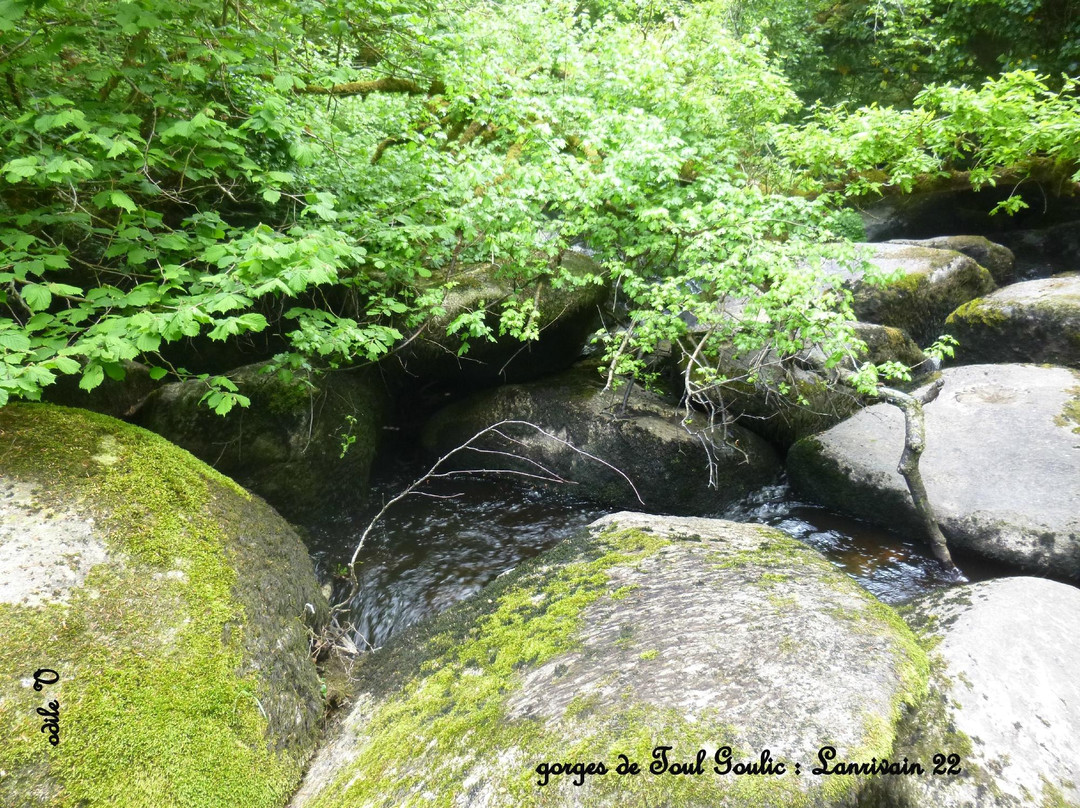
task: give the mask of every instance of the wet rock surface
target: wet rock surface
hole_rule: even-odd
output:
[[[507,419],[531,422],[552,434],[555,440],[524,426],[507,426],[502,430],[512,441],[491,434],[476,445],[486,452],[460,452],[452,461],[457,468],[508,469],[520,474],[540,474],[539,462],[573,483],[573,493],[606,504],[689,513],[715,512],[775,477],[781,468],[774,452],[763,439],[739,426],[729,427],[726,439],[722,427],[707,429],[707,416],[701,414],[685,425],[675,406],[638,387],[604,391],[604,381],[593,364],[585,364],[535,384],[504,386],[453,404],[435,415],[423,430],[423,442],[433,455],[439,456],[457,447],[485,427]],[[516,461],[496,452],[515,452],[536,462]],[[606,462],[600,463],[568,448],[565,441]],[[704,444],[714,444],[712,469]],[[622,470],[633,483],[633,487],[609,466]],[[636,500],[635,487],[644,502]]]

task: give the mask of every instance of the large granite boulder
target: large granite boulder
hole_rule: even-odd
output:
[[[947,316],[959,306],[994,289],[995,283],[990,273],[968,256],[952,251],[895,243],[857,244],[855,261],[830,262],[827,270],[852,291],[854,311],[858,319],[903,329],[922,345],[928,344],[941,334]],[[859,264],[866,261],[877,274],[897,277],[884,285],[867,282],[865,269]]]
[[[160,437],[104,416],[54,406],[10,404],[0,410],[0,716],[5,729],[0,745],[0,804],[14,807],[159,808],[231,805],[281,807],[297,783],[318,737],[322,712],[320,685],[308,648],[308,628],[325,619],[327,607],[297,533],[267,505]],[[59,744],[52,745],[40,729],[51,702],[59,706]],[[54,683],[34,689],[36,670],[52,669],[41,678]]]
[[[693,358],[698,367],[708,367],[709,378],[724,377],[724,383],[706,386],[698,395],[713,406],[736,418],[739,424],[784,449],[800,439],[829,428],[853,414],[865,404],[854,389],[840,382],[835,375],[818,371],[825,359],[806,351],[782,361],[774,351],[756,352],[750,355],[737,355],[730,351],[722,351],[710,356],[699,353]],[[856,337],[867,346],[845,363],[850,371],[866,360],[875,363],[900,362],[913,369],[915,376],[931,370],[928,359],[910,337],[900,329],[856,321],[853,325]],[[691,359],[683,355],[677,376],[680,387],[684,382],[685,367]]]
[[[296,519],[319,509],[331,498],[362,500],[388,408],[384,388],[377,376],[355,372],[330,373],[314,379],[305,374],[277,374],[265,363],[238,368],[227,375],[251,401],[250,408],[235,407],[223,417],[201,402],[208,389],[202,381],[191,380],[162,386],[149,397],[137,416],[139,424],[158,433],[267,499],[286,516]]]
[[[1080,576],[1080,373],[1068,369],[1018,365],[974,365],[943,370],[944,387],[938,399],[925,407],[926,448],[921,461],[922,476],[942,530],[951,545],[1025,569],[1075,578]],[[797,491],[826,506],[885,527],[923,535],[905,483],[896,470],[904,442],[903,415],[898,408],[882,403],[868,408],[822,434],[798,442],[788,454],[788,472]]]
[[[994,362],[1030,362],[1059,364],[1080,369],[1080,274],[1071,274],[1019,283],[1007,286],[987,296],[970,301],[953,312],[946,321],[946,330],[959,341],[955,354],[955,361],[965,363]]]
[[[842,759],[869,759],[890,754],[901,715],[924,695],[928,669],[924,653],[902,620],[809,548],[769,527],[714,520],[619,513],[594,522],[590,530],[501,577],[469,601],[413,628],[385,648],[362,659],[356,670],[358,699],[333,741],[322,748],[292,804],[293,808],[360,808],[422,804],[491,808],[530,805],[575,806],[677,805],[686,808],[853,805],[870,778],[853,776],[810,777],[821,746],[832,745]],[[734,764],[761,766],[766,751],[773,774],[716,774],[716,753],[727,746]],[[670,763],[696,768],[702,749],[701,774],[674,774]],[[619,775],[620,754],[641,773]]]
[[[421,436],[426,449],[439,457],[457,447],[484,428],[506,419],[530,422],[552,434],[556,440],[527,427],[510,425],[502,430],[514,443],[491,433],[475,445],[488,453],[460,452],[451,459],[457,468],[506,469],[537,475],[536,461],[577,485],[574,492],[603,504],[685,513],[717,513],[752,490],[774,479],[781,469],[775,453],[763,439],[739,426],[708,428],[704,414],[685,425],[675,407],[639,387],[607,391],[595,365],[585,364],[539,382],[495,388],[446,407],[426,423]],[[522,462],[508,460],[504,452],[514,452],[528,459]],[[567,442],[605,462],[590,459],[568,447]],[[634,487],[609,467],[613,466],[629,478]]]
[[[1013,281],[1016,260],[1011,250],[982,236],[964,235],[953,235],[924,239],[893,239],[891,243],[954,251],[966,255],[988,270],[996,283],[1002,285]]]
[[[894,755],[922,761],[928,776],[878,778],[875,784],[884,798],[880,803],[901,808],[1024,808],[1028,806],[1068,806],[1080,804],[1080,678],[1080,649],[1074,637],[1080,621],[1080,589],[1039,578],[1008,578],[974,584],[925,597],[913,604],[905,616],[934,643],[930,697],[905,722]],[[944,775],[931,775],[934,754],[946,755]],[[951,753],[959,756],[955,764],[947,758]]]
[[[1003,179],[995,186],[984,186],[976,192],[963,180],[959,189],[946,187],[955,180],[940,177],[938,182],[920,183],[920,190],[905,194],[892,194],[859,206],[868,241],[884,241],[890,239],[923,239],[958,233],[984,235],[1011,248],[1019,256],[1019,252],[1007,236],[1019,229],[1040,229],[1080,218],[1080,202],[1071,192],[1071,182],[1062,183],[1061,169],[1046,165],[1046,171],[1039,167],[1028,168],[1035,173],[1016,174],[1012,182]],[[1011,215],[990,215],[996,206],[1011,196],[1019,196],[1028,206]],[[1042,181],[1019,183],[1024,178]]]
[[[525,283],[488,265],[473,267],[454,278],[455,285],[442,300],[443,314],[431,318],[418,338],[399,349],[389,366],[401,368],[405,387],[409,379],[453,385],[528,381],[566,368],[579,359],[588,336],[596,330],[600,309],[609,294],[608,286],[602,282],[600,267],[583,253],[568,249],[561,258],[562,281],[544,277]],[[515,337],[500,333],[498,315],[504,301],[511,298],[530,301],[536,308],[539,339],[523,343]],[[482,321],[492,332],[493,339],[470,337],[468,327],[446,333],[459,317],[473,311],[483,311]],[[468,341],[468,350],[462,354],[462,344]]]

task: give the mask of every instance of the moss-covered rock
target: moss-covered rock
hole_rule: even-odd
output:
[[[909,335],[901,329],[869,323],[855,322],[853,326],[856,336],[866,344],[866,350],[857,357],[858,361],[868,361],[878,364],[889,362],[899,362],[908,366],[917,374],[926,372],[932,367],[926,355]]]
[[[638,501],[630,485],[607,465],[585,457],[558,440],[553,440],[525,427],[507,427],[506,434],[522,442],[516,445],[490,433],[477,447],[505,452],[513,451],[541,463],[577,485],[574,492],[603,504],[685,513],[715,513],[752,490],[774,479],[781,468],[774,452],[763,439],[738,426],[708,428],[705,415],[685,427],[674,407],[636,385],[632,390],[603,390],[604,381],[594,365],[586,363],[556,376],[526,385],[509,385],[476,395],[439,411],[425,426],[422,435],[425,448],[439,456],[458,446],[489,425],[509,419],[531,422],[621,471],[633,482],[644,503]],[[451,459],[458,468],[507,469],[536,474],[539,468],[529,462],[510,462],[505,455],[466,451]],[[704,447],[707,441],[713,444],[712,463]]]
[[[710,372],[727,380],[721,385],[707,388],[701,395],[738,420],[739,424],[785,449],[800,439],[829,428],[858,411],[865,403],[855,391],[836,378],[811,369],[814,365],[804,353],[782,362],[774,352],[754,355],[756,362],[727,350],[708,357],[699,354],[693,359],[698,366],[709,360]],[[900,329],[868,323],[853,323],[856,336],[867,345],[849,364],[851,371],[863,362],[900,362],[911,367],[916,375],[929,369],[927,358],[910,337]],[[689,358],[684,355],[677,377],[681,386]]]
[[[849,265],[832,264],[832,273],[854,293],[853,308],[858,319],[903,329],[922,345],[928,344],[941,334],[946,318],[960,305],[992,291],[996,286],[989,272],[967,256],[956,252],[903,244],[884,243],[857,245],[857,261],[867,261],[878,274],[893,279],[883,285],[867,282],[865,269],[856,263]]]
[[[934,648],[930,696],[901,728],[896,753],[925,762],[930,773],[934,754],[945,755],[943,776],[879,778],[875,783],[882,799],[877,804],[901,808],[1063,808],[1080,805],[1080,682],[1075,671],[1080,664],[1074,632],[1080,619],[1080,589],[1039,578],[1007,578],[970,585],[925,597],[905,609],[905,615]]]
[[[151,395],[137,417],[140,424],[170,440],[267,499],[273,506],[293,519],[323,507],[329,498],[363,499],[387,410],[387,395],[381,381],[373,375],[355,372],[329,373],[313,380],[302,374],[286,378],[269,370],[265,363],[238,368],[228,375],[251,401],[250,408],[236,407],[222,418],[200,402],[208,388],[196,379],[164,386]]]
[[[995,282],[1000,285],[1013,282],[1016,260],[1011,250],[982,236],[962,235],[953,235],[918,240],[910,239],[897,239],[889,242],[942,250],[949,250],[964,254],[989,271]]]
[[[1064,368],[1023,365],[973,365],[942,370],[945,385],[939,397],[924,408],[926,439],[920,467],[929,497],[948,543],[986,557],[1029,570],[1080,579],[1080,460],[1073,417],[1080,388],[1080,373]],[[826,506],[891,529],[924,535],[905,483],[896,470],[904,443],[903,415],[897,407],[878,403],[823,433],[796,443],[786,459],[792,484],[802,494]]]
[[[1018,283],[1004,287],[990,295],[970,301],[957,309],[948,318],[946,328],[959,342],[955,354],[955,361],[961,363],[1000,362],[1032,362],[1057,364],[1080,368],[1080,273]]]
[[[0,804],[14,808],[106,808],[267,808],[285,803],[315,745],[322,708],[319,680],[308,652],[308,628],[327,615],[307,553],[295,532],[270,507],[162,438],[104,416],[53,406],[12,404],[0,410],[0,714],[6,732],[0,742]],[[59,702],[60,744],[49,744],[36,709]],[[60,681],[35,692],[32,676],[39,667],[56,670]]]
[[[587,337],[596,329],[599,317],[598,309],[608,297],[608,285],[599,282],[601,269],[586,255],[572,250],[564,253],[560,262],[567,279],[557,282],[545,276],[524,284],[495,266],[477,266],[461,273],[453,279],[456,284],[441,303],[445,313],[430,320],[419,337],[400,349],[390,367],[400,367],[406,378],[453,385],[528,381],[566,368],[579,359]],[[499,313],[504,302],[510,299],[530,301],[538,309],[537,324],[541,334],[539,340],[523,343],[512,336],[499,334]],[[493,342],[484,338],[469,338],[467,329],[447,335],[447,328],[461,315],[478,310],[485,311],[483,320],[496,337]],[[462,343],[468,337],[469,351],[459,356]]]
[[[91,391],[85,391],[79,387],[81,375],[59,376],[54,383],[43,390],[43,399],[50,403],[81,408],[130,421],[156,386],[150,375],[150,368],[142,363],[131,361],[125,361],[110,370],[115,377],[106,374],[101,383]]]
[[[418,626],[359,664],[357,703],[334,741],[322,749],[293,803],[294,808],[368,808],[372,806],[608,806],[647,805],[686,808],[854,805],[869,778],[852,776],[810,777],[820,746],[833,745],[843,760],[888,756],[900,718],[925,692],[928,669],[924,653],[903,621],[809,548],[768,527],[712,520],[619,513],[600,520],[588,531],[494,582],[470,601]],[[715,752],[727,745],[735,762],[759,762],[764,749],[785,773],[738,776],[715,773]],[[670,746],[669,761],[694,764],[699,749],[707,751],[700,775],[649,773],[657,747]],[[550,775],[544,786],[542,764],[605,763],[606,775]],[[620,754],[642,767],[639,775],[617,775]]]

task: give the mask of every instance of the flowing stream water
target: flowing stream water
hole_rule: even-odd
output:
[[[351,618],[357,627],[356,644],[376,648],[409,625],[479,591],[490,580],[558,543],[600,516],[613,511],[572,497],[518,487],[501,480],[477,479],[442,487],[425,487],[428,496],[414,495],[394,506],[378,524],[361,553],[361,593],[354,602]],[[772,525],[818,550],[886,604],[897,604],[952,583],[917,537],[902,537],[797,501],[786,484],[765,487],[733,507],[713,516]],[[336,580],[341,592],[341,567],[348,559],[375,509],[340,514],[310,528],[312,554],[321,580]],[[1007,570],[958,555],[957,563],[970,581],[1010,574]],[[374,501],[392,496],[410,481],[399,472],[377,486]]]

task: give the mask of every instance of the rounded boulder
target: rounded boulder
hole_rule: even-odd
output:
[[[0,410],[0,717],[6,729],[0,747],[0,805],[43,808],[124,806],[128,808],[274,808],[285,804],[316,744],[323,708],[319,680],[309,653],[308,630],[326,618],[327,608],[303,545],[294,530],[267,505],[161,437],[101,415],[48,405],[10,404]],[[41,712],[57,705],[59,737],[54,745],[40,730]],[[46,684],[35,690],[35,673],[45,669]]]

